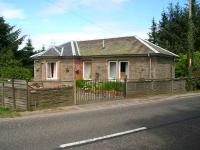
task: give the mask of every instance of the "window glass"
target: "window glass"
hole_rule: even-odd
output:
[[[47,66],[47,78],[51,79],[52,78],[56,78],[56,63],[54,62],[50,62],[52,63],[48,63]]]
[[[120,79],[123,80],[124,80],[127,75],[128,77],[128,62],[120,62]]]
[[[92,74],[91,70],[92,72],[92,66],[91,62],[84,62],[84,79],[87,80],[91,79]]]
[[[117,67],[116,69],[117,65],[116,62],[110,62],[109,65],[109,70],[110,68],[109,73],[109,78],[112,79],[117,79]]]

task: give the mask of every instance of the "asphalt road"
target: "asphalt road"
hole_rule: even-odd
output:
[[[0,150],[53,150],[58,149],[61,144],[69,143],[78,141],[125,131],[147,126],[148,129],[143,131],[105,140],[79,146],[67,149],[74,150],[108,150],[112,149],[119,150],[154,150],[158,149],[171,150],[200,150],[200,96],[191,96],[189,97],[166,101],[149,103],[131,106],[126,106],[115,108],[72,113],[62,113],[49,115],[41,117],[36,117],[17,119],[6,121],[0,121]]]

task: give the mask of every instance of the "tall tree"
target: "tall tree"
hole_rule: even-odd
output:
[[[21,44],[24,38],[24,36],[20,37],[21,32],[18,28],[18,30],[15,30],[15,27],[10,25],[6,23],[3,17],[0,17],[0,57],[1,55],[0,62],[1,66],[5,66],[8,65],[9,60],[10,62],[15,62],[15,57],[17,54],[19,45]],[[16,63],[12,64],[14,65]]]
[[[33,69],[33,59],[29,58],[34,54],[35,54],[33,44],[32,46],[32,42],[30,38],[29,37],[25,46],[22,50],[18,51],[17,55],[17,59],[20,60],[21,64],[22,62],[23,67],[24,67],[28,68]]]
[[[154,44],[158,44],[158,40],[157,31],[157,25],[154,18],[152,20],[152,24],[150,30],[151,28],[151,32],[147,34],[149,35],[149,39],[148,40]]]
[[[31,76],[31,72],[30,70],[25,68],[22,66],[19,58],[20,58],[18,48],[19,46],[22,42],[25,36],[20,36],[21,32],[20,29],[18,29],[16,30],[14,26],[11,26],[7,23],[5,21],[3,17],[0,17],[0,77],[2,78],[29,79],[33,76]]]

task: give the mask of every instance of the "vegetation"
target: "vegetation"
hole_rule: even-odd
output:
[[[25,47],[20,50],[19,49],[19,45],[21,45],[25,38],[25,36],[21,36],[21,30],[19,29],[15,29],[15,26],[11,26],[7,23],[6,22],[3,17],[0,17],[0,78],[6,78],[25,79],[31,79],[33,76],[33,60],[29,57],[36,53],[32,45],[31,39],[28,39]]]
[[[167,9],[168,10],[163,11],[161,15],[161,19],[160,19],[157,24],[153,17],[151,28],[151,32],[147,35],[149,35],[149,41],[153,42],[153,43],[171,51],[179,55],[180,56],[177,60],[176,69],[176,77],[187,77],[191,78],[195,71],[196,72],[200,72],[200,55],[200,19],[200,4],[199,4],[194,0],[192,2],[192,17],[189,17],[189,10],[188,6],[185,6],[181,7],[178,3],[174,5],[175,4],[170,3]],[[192,67],[189,67],[189,58],[192,58]],[[188,84],[191,84],[192,80],[188,80]],[[191,54],[189,52],[190,50]]]
[[[76,80],[76,86],[83,89],[88,90],[101,90],[116,91],[123,91],[124,89],[124,83],[123,83],[119,81],[110,81],[96,82],[85,80]]]
[[[7,108],[0,108],[0,118],[12,118],[20,115],[19,114],[16,110],[14,110]]]

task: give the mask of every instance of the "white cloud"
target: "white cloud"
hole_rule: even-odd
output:
[[[42,13],[46,15],[50,15],[63,14],[76,9],[84,9],[89,10],[87,9],[96,10],[110,10],[118,8],[119,8],[126,2],[131,0],[109,0],[105,1],[101,0],[67,0],[56,0],[54,1],[50,1],[45,7],[42,11]],[[103,4],[103,8],[102,6]]]
[[[6,18],[7,19],[24,19],[25,17],[24,10],[19,8],[17,8],[11,4],[9,3],[7,3],[0,1],[0,15]]]

